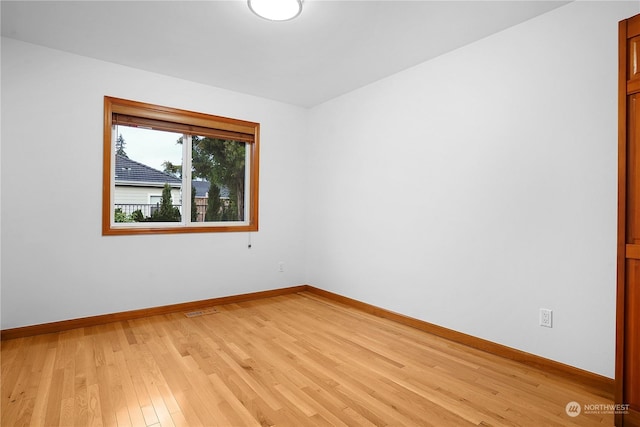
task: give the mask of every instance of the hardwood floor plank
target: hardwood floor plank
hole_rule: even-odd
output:
[[[28,345],[22,345],[27,341],[31,341],[31,337],[26,339],[19,339],[14,343],[8,341],[6,347],[2,341],[1,376],[0,389],[3,397],[0,408],[0,413],[5,414],[11,419],[20,419],[21,410],[26,406],[26,401],[29,400],[28,385],[31,374],[31,366],[28,360]],[[8,351],[8,357],[4,358],[4,351]]]
[[[126,358],[125,352],[118,352],[116,355],[116,368],[121,372],[126,373],[120,376],[124,405],[127,409],[131,423],[136,426],[146,425],[137,394],[133,382],[135,378],[139,375],[139,371],[136,368],[135,364],[130,362]],[[143,395],[143,399],[147,396]]]
[[[97,383],[88,385],[87,390],[87,421],[85,425],[92,427],[99,427],[103,426],[103,419],[102,412],[100,404],[99,387]],[[79,426],[84,425],[80,422],[75,424]]]
[[[75,399],[73,397],[71,398],[62,399],[61,403],[60,414],[60,421],[58,425],[62,427],[70,427],[74,426],[74,403]]]
[[[231,416],[228,411],[224,411],[232,423],[235,424],[239,421],[240,425],[251,426],[260,426],[259,422],[253,417],[249,411],[243,404],[242,400],[238,398],[238,395],[234,394],[226,383],[216,374],[210,374],[209,378],[215,390],[219,393],[223,400],[219,406],[228,406],[232,411],[235,416]],[[234,422],[234,417],[238,421]]]
[[[307,292],[217,306],[214,313],[190,318],[181,313],[170,313],[33,337],[2,340],[1,425],[68,426],[232,426],[434,426],[441,427],[480,426],[612,426],[612,414],[582,414],[573,419],[564,412],[567,402],[605,404],[613,402],[562,377],[437,337],[411,327],[369,314]]]
[[[118,425],[115,416],[115,411],[113,408],[109,391],[111,387],[108,376],[109,366],[99,366],[97,369],[97,378],[98,382],[95,387],[96,391],[95,395],[99,399],[95,406],[100,408],[104,425],[110,427]]]
[[[171,417],[174,425],[177,427],[188,427],[192,426],[186,419],[181,411],[171,412]]]
[[[211,416],[209,414],[206,410],[206,403],[201,400],[199,396],[195,393],[192,398],[189,393],[182,391],[175,393],[175,399],[180,407],[180,411],[184,417],[189,426],[194,425],[206,425]],[[210,425],[216,425],[212,422],[209,422]]]
[[[46,425],[50,422],[46,418],[46,413],[49,403],[50,391],[54,374],[54,369],[56,353],[56,349],[48,349],[40,377],[37,391],[34,396],[35,399],[33,411],[30,422],[30,426],[37,426]],[[50,403],[52,407],[55,406],[56,400]]]

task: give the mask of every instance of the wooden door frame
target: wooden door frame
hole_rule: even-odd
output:
[[[623,399],[624,351],[624,326],[625,314],[624,303],[625,299],[626,229],[626,177],[627,169],[626,165],[627,123],[627,91],[626,87],[627,77],[627,20],[619,22],[619,43],[618,98],[618,215],[617,238],[617,274],[616,297],[616,334],[615,367],[615,403],[622,403]],[[622,415],[615,415],[615,426],[622,426]]]
[[[624,392],[625,360],[626,298],[627,274],[626,269],[628,248],[627,243],[627,179],[628,165],[627,161],[628,131],[628,96],[633,93],[640,93],[640,79],[630,79],[628,57],[628,38],[640,35],[640,15],[635,16],[619,22],[618,118],[618,218],[617,241],[617,274],[616,297],[616,330],[615,383],[615,403],[624,404],[626,397]],[[640,421],[635,413],[627,415],[615,414],[615,425],[619,427],[626,425],[636,426],[640,425]]]

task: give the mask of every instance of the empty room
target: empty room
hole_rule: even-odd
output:
[[[636,149],[635,93],[639,92],[640,14],[640,1],[390,1],[294,0],[271,12],[268,0],[190,1],[2,1],[1,6],[1,383],[1,425],[64,426],[640,426],[639,350],[640,329],[635,259],[640,259],[640,239],[634,241]]]

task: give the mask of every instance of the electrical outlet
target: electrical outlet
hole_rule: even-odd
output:
[[[284,262],[279,262],[278,264],[279,270],[277,271],[281,272],[284,272]]]
[[[551,328],[552,328],[552,311],[551,309],[547,309],[541,308],[540,311],[539,318],[539,322],[540,326]]]

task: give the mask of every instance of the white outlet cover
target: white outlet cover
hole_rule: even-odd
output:
[[[553,320],[552,315],[552,310],[550,309],[541,308],[540,311],[539,318],[539,322],[540,326],[551,328],[553,323],[552,320]]]

